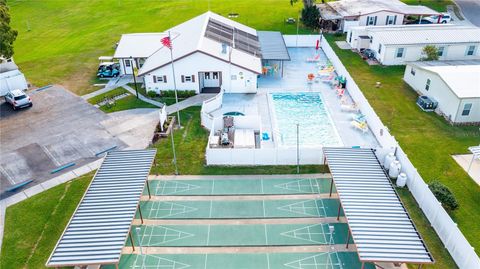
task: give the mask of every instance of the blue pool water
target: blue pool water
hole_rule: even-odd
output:
[[[282,146],[296,146],[297,141],[296,124],[299,123],[299,139],[301,147],[332,146],[341,146],[342,144],[334,125],[326,109],[320,93],[272,93],[271,96],[273,101],[274,115],[274,124],[276,131],[276,135],[277,143]]]

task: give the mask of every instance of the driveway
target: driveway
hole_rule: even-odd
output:
[[[464,16],[473,24],[478,27],[480,27],[480,0],[455,0],[455,1],[460,8]]]
[[[69,169],[74,169],[98,159],[95,154],[106,149],[116,146],[121,150],[129,145],[111,133],[101,122],[108,121],[111,117],[89,104],[80,97],[74,95],[60,86],[56,86],[40,91],[33,91],[29,93],[33,101],[33,108],[13,111],[10,106],[2,101],[0,103],[0,191],[0,197],[4,198],[15,193],[4,191],[10,186],[29,179],[35,180],[28,187],[38,184],[62,173],[51,174],[52,169],[74,162],[75,166]]]

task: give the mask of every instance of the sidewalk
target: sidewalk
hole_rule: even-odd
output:
[[[193,96],[186,99],[182,101],[177,104],[174,104],[166,107],[166,110],[168,114],[174,113],[180,110],[182,110],[188,107],[201,105],[204,101],[214,97],[217,94],[199,94],[194,96]]]
[[[160,108],[161,108],[165,105],[163,103],[156,101],[153,100],[146,97],[141,94],[137,94],[139,95],[139,99],[143,101],[151,104]],[[131,88],[130,86],[125,84],[126,85],[122,85],[122,87],[131,93],[131,94],[136,95],[136,93],[135,89]]]
[[[123,77],[119,77],[115,79],[111,79],[104,88],[98,90],[88,94],[81,96],[84,100],[87,100],[96,96],[100,95],[127,84],[132,80],[131,76],[125,76]]]

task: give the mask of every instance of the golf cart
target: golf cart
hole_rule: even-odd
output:
[[[104,63],[100,63],[97,73],[97,77],[101,78],[105,78],[116,77],[119,75],[120,71],[119,72],[120,67],[119,63],[109,62],[102,62]]]

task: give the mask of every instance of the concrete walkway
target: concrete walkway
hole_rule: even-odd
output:
[[[156,101],[153,100],[146,97],[139,93],[138,95],[140,100],[144,101],[145,102],[149,103],[160,108],[161,108],[165,105],[163,103]],[[129,91],[131,94],[136,95],[136,93],[135,89],[131,88],[130,86],[125,84],[125,85],[121,86],[126,90]]]
[[[167,106],[166,110],[168,114],[170,114],[184,109],[192,106],[196,106],[200,105],[205,101],[209,99],[214,97],[216,94],[200,94],[193,96],[181,101],[177,104],[172,104],[174,105]]]
[[[131,82],[132,78],[127,76],[123,77],[121,77],[109,80],[109,81],[105,87],[103,88],[88,94],[81,96],[84,100],[87,100],[93,97],[100,95],[127,84]]]

